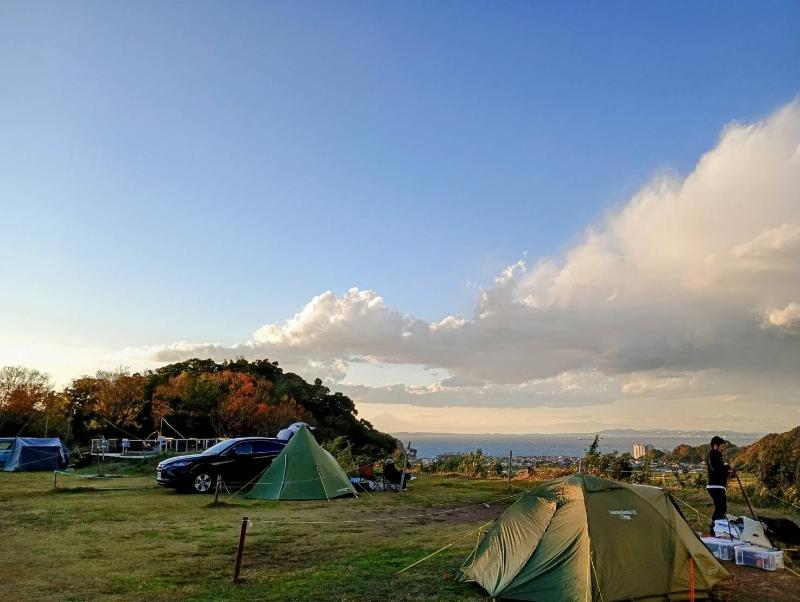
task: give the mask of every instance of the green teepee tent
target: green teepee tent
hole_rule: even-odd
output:
[[[505,599],[558,601],[681,600],[689,598],[691,572],[697,597],[704,597],[714,585],[730,577],[692,530],[669,494],[656,487],[630,485],[582,474],[545,482],[521,497],[490,528],[462,566],[461,580],[478,582],[492,597]]]
[[[292,438],[281,453],[261,476],[245,497],[254,499],[287,500],[324,500],[356,493],[348,477],[333,456],[319,445],[306,427],[302,426]]]

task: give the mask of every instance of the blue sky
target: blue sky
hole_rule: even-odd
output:
[[[247,339],[262,324],[283,322],[324,290],[341,296],[351,287],[376,290],[396,310],[432,322],[450,315],[472,316],[479,293],[503,268],[527,254],[529,260],[562,254],[580,239],[585,228],[626,203],[655,173],[689,173],[730,121],[756,122],[793,99],[800,88],[800,6],[796,3],[675,3],[407,2],[401,3],[5,2],[0,5],[0,257],[0,322],[7,346],[34,340],[112,349],[185,341],[229,344]]]

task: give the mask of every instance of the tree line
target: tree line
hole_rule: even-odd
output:
[[[356,453],[377,456],[392,453],[397,444],[393,437],[377,430],[366,420],[358,419],[354,402],[342,393],[332,392],[319,378],[310,384],[297,374],[283,371],[275,361],[240,359],[218,363],[209,359],[190,359],[150,371],[134,372],[121,368],[75,379],[60,391],[56,391],[48,374],[18,365],[0,368],[0,436],[57,436],[69,444],[84,444],[99,436],[148,438],[161,431],[166,419],[172,436],[199,437],[230,437],[242,435],[274,436],[278,430],[293,422],[304,421],[317,427],[316,436],[322,442],[344,436]]]

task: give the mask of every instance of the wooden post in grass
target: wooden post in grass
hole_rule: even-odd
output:
[[[221,475],[217,475],[216,482],[215,494],[214,501],[214,505],[218,504],[218,499],[219,493],[221,486]]]
[[[249,521],[248,516],[244,515],[242,521],[240,535],[236,559],[233,581],[235,583],[239,582],[239,577],[244,546],[247,528]]]
[[[511,485],[512,463],[512,450],[509,451],[508,462],[508,488],[511,489]]]
[[[57,489],[57,470],[54,470],[53,473],[53,490],[56,491]]]

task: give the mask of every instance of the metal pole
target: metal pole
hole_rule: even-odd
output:
[[[750,511],[751,515],[754,520],[757,520],[753,510],[753,508],[748,497],[741,481],[738,475],[738,473],[734,468],[734,475],[740,487],[741,491]]]
[[[237,552],[234,577],[232,582],[236,583],[239,581],[239,577],[244,546],[247,528],[249,521],[248,516],[244,515],[242,521],[239,542]]]
[[[508,488],[511,489],[511,485],[512,463],[512,450],[509,451],[508,462]]]
[[[408,454],[410,450],[411,442],[409,441],[406,449],[404,455],[404,462],[403,469],[401,474],[400,491],[402,493],[404,489],[405,484],[405,480],[406,470],[408,463]]]

